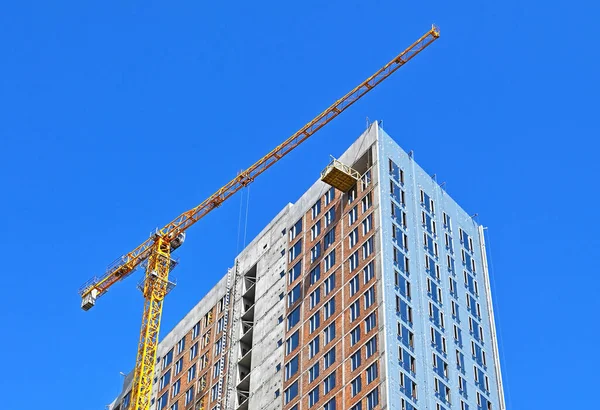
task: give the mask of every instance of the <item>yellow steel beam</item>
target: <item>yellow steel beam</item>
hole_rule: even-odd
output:
[[[132,387],[132,410],[149,410],[153,376],[156,359],[158,340],[163,303],[168,287],[168,277],[171,263],[169,242],[158,236],[151,250],[146,270],[143,292],[145,302],[135,369]]]

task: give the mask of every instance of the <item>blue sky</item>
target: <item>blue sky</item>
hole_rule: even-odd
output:
[[[599,247],[595,189],[599,175],[598,74],[600,67],[595,41],[598,5],[577,3],[502,1],[423,2],[371,1],[236,2],[76,1],[32,2],[26,0],[4,5],[0,18],[0,119],[1,246],[4,251],[0,327],[4,369],[0,378],[4,408],[103,409],[119,391],[121,375],[133,367],[143,299],[135,287],[139,274],[118,285],[89,312],[80,311],[77,288],[90,277],[103,271],[107,264],[145,239],[150,231],[196,204],[268,151],[428,30],[432,22],[440,26],[442,37],[418,57],[264,175],[250,189],[248,237],[253,237],[287,202],[296,200],[316,178],[331,154],[339,154],[364,130],[367,118],[384,120],[384,128],[407,150],[414,150],[418,162],[445,183],[451,196],[489,228],[494,286],[507,398],[510,410],[591,408],[599,359],[595,352],[600,334],[594,318],[600,307],[595,291],[600,283],[594,263]],[[225,272],[236,254],[240,195],[193,227],[178,254],[182,262],[174,273],[179,284],[165,303],[163,330],[169,330]]]

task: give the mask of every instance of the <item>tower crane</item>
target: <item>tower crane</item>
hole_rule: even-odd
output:
[[[152,383],[158,344],[158,339],[164,298],[170,289],[169,274],[176,262],[171,258],[171,253],[183,244],[187,230],[193,225],[237,192],[250,184],[260,175],[379,84],[440,37],[437,26],[433,27],[410,46],[304,126],[266,155],[237,176],[195,207],[183,213],[162,228],[157,230],[146,240],[131,251],[123,255],[109,265],[103,275],[91,279],[80,288],[79,293],[82,299],[81,308],[86,311],[94,306],[97,299],[105,294],[113,285],[129,276],[139,267],[143,267],[145,271],[144,279],[140,286],[145,300],[136,362],[134,373],[130,405],[133,410],[149,410]]]

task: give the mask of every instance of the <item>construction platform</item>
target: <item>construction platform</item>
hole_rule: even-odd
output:
[[[349,166],[344,164],[333,157],[332,160],[326,168],[321,173],[321,181],[322,181],[343,192],[349,191],[361,177],[358,171],[355,170]]]

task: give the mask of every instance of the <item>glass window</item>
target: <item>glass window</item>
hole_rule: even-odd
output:
[[[286,404],[295,398],[298,394],[298,381],[297,381],[293,383],[285,390],[284,395],[284,399]]]
[[[298,234],[302,232],[302,219],[299,219],[289,230],[289,241],[291,241],[295,238],[296,238]]]
[[[299,322],[300,316],[300,307],[298,307],[288,314],[287,321],[287,329],[288,331],[292,328]]]

